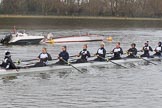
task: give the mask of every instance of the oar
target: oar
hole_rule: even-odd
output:
[[[157,65],[157,64],[145,59],[142,57],[141,58],[141,54],[138,58],[139,58],[152,64]]]
[[[38,59],[31,59],[27,60],[19,60],[13,63],[21,64],[19,63],[25,62],[29,62],[37,60],[40,60]],[[51,61],[58,60],[58,58],[54,59],[48,61]]]
[[[66,61],[63,59],[61,59],[63,62],[69,65],[78,71],[82,73],[84,73],[84,72],[80,70],[76,67],[70,63]]]
[[[111,52],[107,52],[109,53],[105,53],[108,54],[114,54]]]
[[[20,64],[22,62],[28,62],[32,61],[39,60],[38,58],[34,59],[24,60],[19,60],[13,63],[19,63]],[[58,58],[54,59],[53,59],[50,61],[57,60],[58,60]],[[72,55],[74,56],[68,56],[71,57],[76,57],[76,55]]]
[[[126,68],[128,68],[122,65],[112,61],[113,60],[106,59],[100,56],[97,56],[100,58],[107,61],[108,62],[110,62],[121,67]]]
[[[24,62],[28,62],[37,60],[39,59],[31,59],[27,60],[19,60],[13,63],[21,64],[20,63]]]

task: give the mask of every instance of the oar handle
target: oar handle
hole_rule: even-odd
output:
[[[63,62],[69,65],[78,71],[82,73],[84,73],[76,67],[72,65],[72,64],[68,62],[63,59],[61,59]]]

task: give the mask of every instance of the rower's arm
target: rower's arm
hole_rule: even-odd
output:
[[[121,48],[120,53],[123,54],[123,49],[121,47],[120,50]]]
[[[106,54],[106,50],[104,48],[104,52],[103,53],[105,58]]]
[[[149,46],[149,50],[152,51],[153,51],[152,47]]]
[[[96,53],[95,52],[94,56],[98,55],[98,52],[99,48]]]
[[[82,56],[82,51],[80,51],[80,53],[76,56],[78,57]]]
[[[17,68],[14,63],[13,63],[11,59],[8,59],[8,63],[9,62],[12,69],[17,69]]]
[[[137,55],[137,51],[138,53],[137,48],[134,53],[134,55]]]
[[[40,53],[39,56],[36,58],[40,59],[40,55],[41,55]]]
[[[69,58],[69,53],[67,53],[65,59],[68,60]]]
[[[90,53],[91,52],[87,51],[87,56],[90,57],[91,57]]]
[[[114,54],[114,48],[110,53]]]
[[[61,59],[61,52],[58,56],[58,59]]]
[[[47,60],[50,60],[48,61],[52,60],[52,58],[50,54],[48,54],[48,56]]]

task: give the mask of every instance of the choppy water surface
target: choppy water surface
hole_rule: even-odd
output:
[[[83,73],[80,73],[74,70],[70,70],[48,74],[40,75],[36,75],[20,76],[16,79],[7,81],[0,80],[0,108],[65,108],[161,108],[162,104],[162,74],[161,63],[158,65],[138,66],[135,68],[126,69],[118,68],[111,69],[101,68],[93,68],[89,67],[87,72]],[[137,43],[137,48],[140,49],[142,48],[143,44],[146,40],[150,40],[150,45],[154,48],[159,40],[162,40],[162,30],[158,28],[151,29],[131,28],[124,29],[89,29],[61,30],[63,29],[55,30],[29,30],[30,33],[38,34],[41,32],[54,32],[58,34],[70,35],[80,31],[93,33],[100,34],[108,35],[113,37],[113,42],[106,42],[106,48],[108,52],[112,50],[116,42],[120,41],[124,50],[127,50],[132,42]],[[12,56],[14,60],[23,59],[31,59],[36,57],[40,52],[42,47],[47,47],[49,52],[55,58],[59,52],[61,44],[56,44],[50,45],[18,46],[0,46],[0,57],[2,60],[5,50],[9,50],[12,52]],[[70,55],[74,55],[80,51],[82,47],[83,43],[73,43],[71,44],[67,44]],[[91,42],[93,43],[88,43],[90,52],[94,54],[98,48],[100,42]],[[2,37],[9,30],[1,29],[0,34]]]

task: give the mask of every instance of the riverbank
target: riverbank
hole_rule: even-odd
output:
[[[37,16],[23,15],[0,15],[0,18],[22,18],[37,19],[89,19],[104,20],[126,20],[139,21],[137,20],[142,21],[162,21],[162,18],[139,18],[135,17],[137,18],[125,17],[104,17],[100,16],[102,17],[98,16]]]
[[[106,29],[129,28],[162,28],[162,19],[160,18],[135,18],[117,17],[98,17],[80,16],[81,17],[73,16],[30,16],[12,15],[0,15],[0,29],[9,29],[14,26],[16,26],[18,30],[19,29]]]

